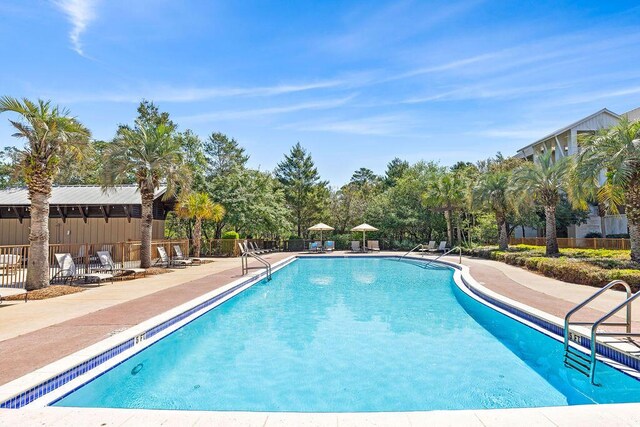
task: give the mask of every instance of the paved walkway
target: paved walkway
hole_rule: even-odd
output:
[[[240,258],[230,259],[216,259],[214,263],[178,270],[171,273],[98,287],[79,293],[42,301],[18,302],[0,306],[0,364],[3,368],[0,372],[0,385],[84,348],[120,331],[130,327],[226,284],[240,277]],[[573,306],[597,290],[592,287],[567,283],[541,276],[523,269],[498,262],[463,257],[463,264],[468,265],[474,278],[489,288],[508,297],[561,318]],[[623,299],[623,292],[611,292],[595,304],[593,309],[585,310],[580,319],[593,320]],[[293,253],[278,253],[265,256],[273,262],[286,258]],[[636,310],[633,320],[640,321],[640,311]],[[453,256],[446,259],[457,262],[458,258]]]

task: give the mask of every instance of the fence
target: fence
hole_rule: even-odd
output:
[[[141,242],[137,241],[127,242],[82,244],[49,244],[49,278],[53,279],[60,270],[54,254],[71,254],[79,274],[89,272],[100,264],[96,254],[99,251],[109,251],[117,266],[126,267],[138,267],[140,263],[140,252]],[[9,246],[0,246],[0,287],[23,287],[26,280],[27,266],[29,255],[29,245],[13,245]],[[163,246],[169,255],[174,253],[173,245],[179,245],[185,253],[189,253],[189,240],[161,240],[159,241],[152,241],[151,256],[153,260],[158,258],[157,248]]]
[[[596,249],[605,249],[630,250],[630,239],[610,238],[558,238],[558,244],[560,248],[573,248]],[[537,246],[546,246],[546,238],[542,237],[530,237],[528,238],[510,238],[510,244],[514,245],[521,244]]]

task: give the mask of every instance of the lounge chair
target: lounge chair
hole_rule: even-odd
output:
[[[146,269],[140,268],[120,268],[116,266],[111,256],[110,252],[106,251],[98,251],[97,256],[100,262],[100,267],[96,270],[104,271],[114,275],[116,277],[120,274],[125,273],[129,273],[133,274],[134,278],[139,274],[144,277],[146,274]]]
[[[179,260],[192,261],[190,262],[194,265],[200,265],[202,261],[201,259],[197,258],[193,258],[187,257],[183,254],[182,249],[180,245],[174,245],[175,258],[173,259]]]
[[[1,304],[4,298],[8,296],[11,296],[24,294],[24,298],[25,304],[27,301],[27,292],[24,288],[20,288],[0,287],[0,304]]]
[[[324,249],[328,252],[331,252],[335,250],[335,242],[333,241],[325,241]]]
[[[429,241],[428,246],[426,247],[423,245],[419,250],[419,252],[430,252],[435,250],[436,248],[436,242],[434,241]]]
[[[441,241],[436,251],[437,252],[445,252],[449,249],[446,241]]]
[[[308,252],[312,252],[316,253],[319,252],[318,243],[319,242],[310,242],[309,244],[309,248]]]
[[[2,254],[0,257],[0,270],[2,270],[4,275],[11,274],[9,273],[15,274],[21,266],[21,256],[14,254]]]
[[[324,252],[324,247],[321,241],[317,241],[313,242],[315,243],[317,247],[317,251],[320,252]]]
[[[379,245],[379,241],[377,240],[371,240],[367,242],[367,249],[369,250],[376,251],[380,251]]]
[[[263,249],[258,248],[257,244],[254,242],[247,242],[249,249],[254,253],[258,254],[262,254],[270,252],[269,250]]]
[[[354,252],[361,252],[362,250],[360,245],[360,241],[352,241],[351,244],[351,251]]]
[[[59,266],[59,270],[50,281],[51,284],[57,279],[63,279],[63,284],[79,278],[84,278],[85,282],[88,282],[90,278],[94,281],[99,283],[105,280],[108,280],[113,283],[113,279],[114,275],[109,273],[101,273],[97,272],[78,274],[75,263],[70,253],[64,253],[60,254],[53,254]]]
[[[174,266],[185,267],[191,264],[191,262],[187,260],[170,259],[164,247],[158,245],[157,250],[160,257],[156,264],[163,265],[167,267]]]

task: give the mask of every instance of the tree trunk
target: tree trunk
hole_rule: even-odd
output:
[[[194,240],[194,254],[195,258],[200,257],[201,245],[202,224],[202,220],[203,219],[195,217],[194,234],[193,232]]]
[[[39,191],[35,191],[29,190],[29,196],[31,203],[30,213],[31,215],[31,224],[29,237],[30,245],[27,269],[26,286],[26,290],[33,290],[46,287],[49,283],[49,229],[48,225],[49,213],[49,200],[51,192],[51,182],[39,186]]]
[[[557,238],[556,221],[556,206],[555,205],[551,206],[545,206],[546,226],[546,255],[551,256],[555,255],[559,253]]]
[[[444,212],[447,228],[448,241],[449,245],[453,245],[453,228],[452,224],[451,211],[449,210],[445,210]]]
[[[631,254],[631,260],[640,263],[640,174],[636,173],[632,178],[630,187],[625,194],[626,204],[626,213],[628,221],[628,225],[630,234]]]
[[[141,268],[147,268],[151,267],[151,261],[152,257],[151,250],[152,235],[153,213],[153,204],[154,196],[153,191],[149,192],[148,190],[141,188],[141,201],[142,205],[141,232],[141,247],[140,252]]]
[[[497,220],[499,235],[499,249],[503,251],[508,249],[508,235],[507,224],[506,220],[502,217],[498,215]]]
[[[599,203],[597,207],[598,209],[598,215],[600,218],[601,232],[602,238],[606,238],[607,237],[606,224],[605,218],[606,214],[606,209],[604,205],[600,203]]]
[[[459,245],[462,244],[462,220],[460,216],[458,216],[457,219],[457,229],[456,227],[457,235],[457,242]]]

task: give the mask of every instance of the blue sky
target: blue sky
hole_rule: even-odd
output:
[[[252,166],[271,170],[297,140],[310,150],[322,176],[336,186],[348,180],[355,169],[364,166],[382,174],[391,158],[437,160],[445,164],[483,159],[500,151],[507,155],[551,131],[605,107],[619,114],[640,105],[640,9],[636,1],[397,1],[393,2],[293,1],[58,0],[54,1],[4,0],[0,3],[0,54],[3,59],[0,74],[0,95],[50,99],[69,108],[100,139],[112,138],[118,123],[130,123],[141,98],[153,100],[184,129],[190,128],[203,137],[216,130],[234,137],[249,151]],[[16,145],[5,114],[0,115],[0,146]]]

